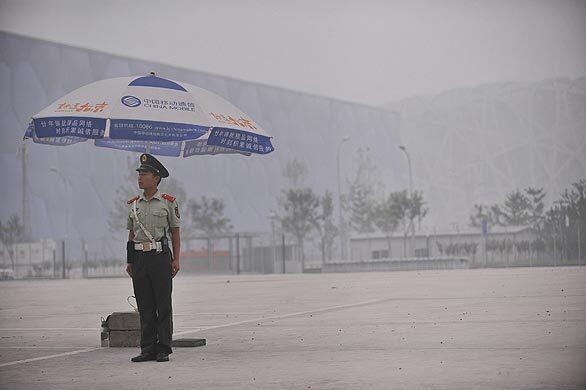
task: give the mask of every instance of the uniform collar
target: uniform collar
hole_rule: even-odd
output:
[[[162,201],[162,195],[159,189],[158,188],[156,192],[151,199],[157,199],[160,201]],[[146,196],[145,198],[144,192],[140,194],[140,200],[142,200],[146,201]]]

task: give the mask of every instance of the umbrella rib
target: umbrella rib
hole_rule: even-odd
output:
[[[109,138],[110,128],[111,121],[110,118],[106,118],[106,124],[104,132],[104,134],[103,138]]]

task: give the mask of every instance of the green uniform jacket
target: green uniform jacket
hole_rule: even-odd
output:
[[[127,224],[127,229],[134,231],[134,242],[140,243],[150,241],[140,226],[135,219],[137,217],[154,238],[157,241],[161,240],[165,233],[169,236],[171,228],[180,227],[180,218],[178,205],[174,197],[164,194],[157,190],[154,196],[148,202],[142,194],[128,201],[129,209]],[[133,203],[136,203],[137,214],[135,218],[133,210]]]

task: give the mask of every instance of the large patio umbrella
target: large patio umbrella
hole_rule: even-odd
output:
[[[248,116],[229,102],[209,91],[189,84],[158,77],[151,73],[150,75],[107,79],[88,84],[64,96],[33,116],[24,137],[32,138],[35,143],[63,146],[93,140],[95,146],[168,156],[188,156],[206,154],[240,153],[246,155],[271,153],[274,149],[270,135]]]

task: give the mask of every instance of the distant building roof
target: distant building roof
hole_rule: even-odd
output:
[[[440,236],[452,236],[475,235],[481,235],[482,233],[481,229],[467,226],[462,228],[452,227],[431,228],[427,227],[415,232],[415,237]],[[533,229],[529,226],[493,226],[489,228],[489,234],[514,234]],[[372,233],[365,233],[353,234],[350,238],[350,240],[357,240],[372,239],[387,238],[382,232],[374,232]],[[394,232],[391,238],[400,238],[404,237],[403,232]]]

